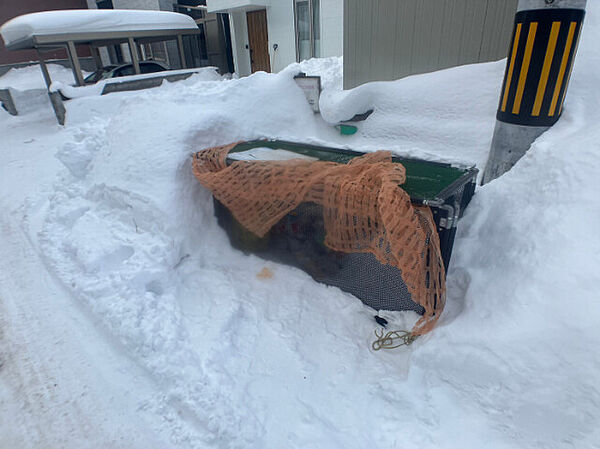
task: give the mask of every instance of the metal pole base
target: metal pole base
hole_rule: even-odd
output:
[[[500,121],[496,122],[491,148],[486,167],[483,175],[481,184],[483,185],[497,178],[512,168],[516,163],[528,150],[533,142],[551,127],[541,127],[517,125]]]
[[[60,92],[48,92],[48,94],[58,122],[61,125],[65,125],[66,111]]]
[[[482,179],[482,185],[500,176],[512,168],[520,158],[524,156],[534,141],[559,120],[565,99],[585,13],[586,0],[519,0],[512,41],[509,51],[507,64],[494,133],[488,161]]]

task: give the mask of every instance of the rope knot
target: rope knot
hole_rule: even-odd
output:
[[[376,329],[374,332],[377,338],[372,344],[372,348],[375,352],[381,349],[394,349],[403,346],[410,346],[418,337],[418,335],[413,335],[411,332],[402,330],[390,331],[384,334],[384,330],[383,327],[379,333]]]

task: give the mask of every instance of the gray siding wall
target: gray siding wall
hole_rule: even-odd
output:
[[[344,89],[352,88],[369,81],[393,80],[414,74],[423,73],[465,64],[498,60],[507,56],[518,0],[344,0]]]

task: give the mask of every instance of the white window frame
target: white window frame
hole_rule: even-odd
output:
[[[310,45],[310,58],[316,57],[315,52],[314,12],[313,7],[313,0],[293,0],[294,30],[295,36],[296,58],[296,62],[301,62],[300,57],[300,45],[298,31],[298,26],[297,7],[298,3],[302,3],[307,2],[309,11],[309,23]],[[319,23],[321,17],[320,10],[319,12]],[[321,1],[319,0],[318,4],[320,9]],[[320,26],[320,23],[316,25]]]

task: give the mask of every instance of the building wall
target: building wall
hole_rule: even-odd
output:
[[[281,70],[291,63],[296,61],[296,50],[294,24],[294,16],[293,1],[281,0],[274,0],[267,9],[267,21],[269,41],[269,51],[271,62],[271,71],[276,72]],[[273,45],[278,44],[278,49],[274,52]]]
[[[73,9],[87,9],[86,0],[0,0],[0,25],[13,18],[24,14],[50,10]],[[0,38],[0,65],[14,64],[38,60],[37,53],[32,50],[9,51],[4,47],[4,42]],[[67,59],[66,52],[62,51],[55,51],[44,55],[48,59]],[[79,55],[84,56],[90,56],[89,48],[78,48]]]
[[[344,88],[351,88],[370,81],[398,79],[409,75],[428,72],[465,64],[497,60],[506,58],[518,0],[344,0]]]
[[[256,9],[264,9],[264,7],[269,6],[272,0],[206,0],[207,5],[210,10],[214,10],[218,8],[229,10],[234,10],[238,8],[243,8],[248,7]],[[274,0],[277,1],[282,1],[280,0]]]
[[[246,16],[247,11],[259,9],[267,9],[268,47],[272,71],[277,72],[296,61],[296,48],[293,0],[273,0],[269,3],[265,0],[260,0],[267,6],[259,6],[253,5],[234,9],[229,11],[231,24],[234,55],[234,63],[237,73],[241,76],[248,76],[251,72],[251,68],[248,46],[248,34]],[[321,57],[342,56],[344,38],[343,31],[343,0],[321,0],[320,28],[321,34]],[[220,3],[211,2],[219,7]],[[273,50],[276,43],[278,50]]]
[[[344,0],[321,0],[321,15],[320,20],[322,41],[321,44],[321,57],[343,56],[344,35],[343,28],[344,21],[343,20],[344,16],[343,12],[344,6]]]

